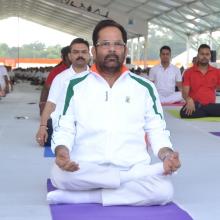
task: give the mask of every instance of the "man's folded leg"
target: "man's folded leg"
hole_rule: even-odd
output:
[[[118,188],[120,185],[120,171],[116,168],[103,165],[98,165],[94,163],[84,162],[80,162],[79,165],[80,169],[79,170],[74,172],[70,172],[62,170],[55,164],[52,170],[51,177],[52,184],[58,189],[74,191],[90,190],[104,188]]]
[[[182,94],[181,92],[174,92],[174,93],[168,96],[160,96],[160,99],[161,103],[173,103],[183,101]]]
[[[140,162],[133,166],[128,170],[121,170],[120,173],[120,180],[121,184],[134,180],[140,179],[144,177],[158,175],[162,175],[164,172],[163,163],[161,162],[150,165],[145,162]]]
[[[129,168],[125,169],[120,168],[113,165],[99,165],[94,163],[84,162],[79,163],[80,169],[74,172],[63,171],[55,164],[52,170],[51,180],[54,186],[59,189],[66,190],[72,190],[76,191],[96,189],[103,188],[119,188],[120,184],[147,176],[158,175],[158,174],[162,175],[164,171],[162,162],[150,165],[145,162],[141,162]]]
[[[128,170],[121,170],[113,166],[98,165],[91,163],[81,163],[79,171],[73,172],[65,172],[55,165],[52,174],[52,183],[59,189],[48,193],[47,198],[48,202],[52,204],[57,203],[102,203],[105,205],[139,205],[162,204],[170,201],[167,197],[169,197],[171,191],[169,186],[170,184],[166,177],[163,176],[163,163],[158,163],[151,165],[149,165],[144,162],[135,165]],[[130,196],[132,199],[128,200],[128,196]],[[167,198],[163,199],[165,194]],[[158,198],[157,194],[161,195]]]
[[[153,176],[150,176],[140,179],[124,183],[119,188],[115,189],[102,189],[102,203],[104,206],[121,205],[143,206],[160,205],[164,205],[172,201],[173,195],[173,187],[169,176],[157,175]]]
[[[172,200],[173,194],[173,188],[169,177],[165,176],[161,176],[149,176],[138,180],[126,182],[116,189],[101,189],[82,191],[75,191],[59,190],[52,191],[47,194],[47,200],[50,204],[65,203],[99,203],[105,206],[120,205],[142,206],[161,205],[166,204]]]
[[[102,196],[101,189],[84,191],[72,191],[62,190],[58,189],[50,192],[47,195],[47,200],[49,204],[71,203],[75,204],[80,203],[102,203]]]

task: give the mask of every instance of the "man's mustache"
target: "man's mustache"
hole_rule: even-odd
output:
[[[205,58],[204,58],[200,60],[204,62],[209,62],[209,59]]]
[[[86,60],[82,57],[79,57],[75,60],[81,60],[85,61]]]
[[[113,59],[119,60],[119,57],[115,54],[110,54],[106,55],[107,56],[103,59],[106,61],[108,59],[115,58]]]

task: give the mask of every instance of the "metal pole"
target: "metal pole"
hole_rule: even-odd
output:
[[[19,68],[20,59],[19,61],[20,57],[20,35],[19,37],[20,33],[20,29],[19,31],[20,27],[20,19],[18,15],[18,21],[17,19],[18,23],[17,33],[18,31],[17,35],[18,39],[17,40],[17,48],[18,46],[17,51],[17,57],[18,61],[17,66]]]
[[[186,68],[188,68],[190,60],[189,62],[189,56],[191,45],[191,36],[189,35],[187,35],[186,50],[187,48],[186,54],[187,52],[186,60],[186,64],[185,62]]]
[[[147,66],[147,51],[148,37],[148,22],[147,22],[145,35],[144,38],[144,68],[148,67]]]
[[[134,40],[132,37],[131,42],[131,49],[130,53],[131,63],[132,64],[134,60]]]

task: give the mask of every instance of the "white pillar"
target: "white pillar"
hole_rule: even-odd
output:
[[[210,31],[209,34],[209,45],[211,49],[212,51],[213,49],[213,40],[212,33],[214,32]]]
[[[132,37],[131,42],[131,51],[130,52],[131,64],[133,64],[134,58],[134,41]]]
[[[197,37],[198,49],[199,47],[200,46],[202,42],[200,38],[200,35],[198,33]]]
[[[148,38],[148,21],[147,23],[145,32],[144,41],[144,68],[148,67],[147,66],[147,52]]]
[[[17,17],[17,48],[18,46],[17,53],[17,60],[18,62],[16,64],[16,68],[19,68],[20,62],[20,17]]]
[[[137,60],[140,61],[141,45],[142,46],[140,41],[140,37],[138,37],[137,46]]]
[[[187,52],[186,50],[187,53],[185,67],[188,68],[189,64],[191,61],[189,60],[189,56],[191,45],[191,37],[189,34],[187,37],[186,48]]]

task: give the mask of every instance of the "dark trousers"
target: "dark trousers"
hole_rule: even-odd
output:
[[[48,119],[47,124],[47,129],[48,127],[47,133],[48,131],[48,137],[47,141],[44,145],[44,146],[48,146],[46,147],[51,146],[51,137],[53,132],[52,119]]]
[[[201,103],[196,102],[195,105],[195,111],[192,113],[193,114],[188,116],[185,111],[184,108],[185,106],[182,107],[180,111],[180,117],[183,118],[192,118],[209,117],[220,117],[220,103],[213,103],[205,105],[199,104]]]

